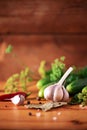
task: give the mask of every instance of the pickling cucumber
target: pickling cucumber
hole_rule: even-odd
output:
[[[81,92],[81,91],[87,84],[87,78],[82,78],[84,79],[78,79],[73,81],[69,84],[66,86],[66,90],[70,93],[69,94],[73,95],[77,93]]]
[[[51,82],[49,78],[43,78],[39,80],[36,85],[38,89],[40,89],[45,85]]]

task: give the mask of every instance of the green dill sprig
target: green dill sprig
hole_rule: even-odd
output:
[[[18,87],[17,87],[19,83],[18,81],[19,77],[19,74],[13,74],[11,77],[10,76],[6,82],[5,86],[4,90],[5,88],[5,93],[10,93],[17,92],[18,91]]]
[[[39,76],[40,75],[43,79],[46,75],[46,61],[44,60],[43,59],[40,63],[40,65],[38,69]]]
[[[30,71],[28,67],[27,67],[19,73],[14,74],[8,78],[7,82],[6,80],[5,89],[4,88],[5,92],[6,93],[10,93],[19,91],[20,88],[23,89],[21,90],[26,92],[27,91],[27,87],[28,83],[29,83],[33,80],[31,71]]]
[[[24,69],[20,71],[22,72],[14,74],[7,79],[5,86],[5,93],[10,93],[17,92],[19,90],[19,86],[22,90],[23,91],[27,91],[27,86],[29,82],[33,80],[32,75],[33,74],[29,68],[30,67],[28,67],[23,63],[21,62],[19,56],[18,58],[17,54],[13,53],[13,46],[9,44],[6,49],[5,52],[5,54],[10,54],[10,52],[12,56],[16,59],[19,64],[20,62],[20,65],[22,65]]]
[[[74,95],[69,103],[72,104],[80,104],[84,107],[85,106],[87,106],[87,86],[85,86],[82,90],[82,91]]]
[[[8,45],[8,46],[5,51],[6,54],[8,54],[12,52],[13,50],[13,46],[12,45]]]
[[[63,57],[60,57],[60,59],[55,59],[53,63],[51,65],[52,73],[50,75],[50,79],[51,81],[55,81],[59,80],[62,76],[64,72],[63,72],[65,69],[65,64],[63,63],[65,59],[64,55]]]
[[[25,69],[20,72],[19,83],[20,81],[21,89],[22,87],[23,91],[26,91],[27,89],[27,87],[26,87],[29,82],[33,80],[31,74],[31,72],[27,66]]]

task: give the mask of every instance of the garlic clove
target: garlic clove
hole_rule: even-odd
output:
[[[16,105],[22,105],[24,103],[25,99],[26,98],[22,95],[17,95],[12,98],[11,99],[12,103]]]
[[[66,87],[62,86],[63,93],[63,97],[62,101],[68,101],[69,99],[69,94],[65,88]]]
[[[54,91],[53,100],[54,101],[61,101],[63,97],[63,91],[61,87],[59,86],[61,85],[57,86],[56,87]]]
[[[45,87],[44,94],[44,98],[47,100],[53,100],[53,96],[54,90],[56,86],[52,85],[50,87],[49,85],[46,89]]]

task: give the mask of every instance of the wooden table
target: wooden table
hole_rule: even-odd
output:
[[[64,129],[71,130],[86,130],[87,128],[87,110],[82,110],[78,105],[76,106],[65,106],[58,108],[50,110],[51,111],[44,112],[41,110],[32,109],[28,109],[23,106],[16,106],[14,105],[10,102],[0,102],[0,129],[3,130],[7,129],[12,130],[16,130],[14,129],[21,130],[27,130],[25,129],[32,130],[36,129],[41,130],[41,129],[46,130],[66,130]],[[28,100],[32,103],[36,103],[43,102],[45,101],[40,101],[36,100],[37,94],[37,90],[34,82],[30,87],[29,85],[29,90],[33,92],[32,93]],[[0,88],[2,94],[3,91],[3,83],[0,83]],[[29,115],[29,113],[32,113],[32,115]],[[25,101],[25,105],[26,103],[28,101]]]

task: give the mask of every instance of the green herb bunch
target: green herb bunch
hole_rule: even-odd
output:
[[[56,82],[61,78],[65,71],[65,64],[64,63],[65,57],[64,56],[60,57],[58,60],[58,58],[54,60],[51,64],[50,70],[49,68],[47,71],[46,66],[46,61],[42,60],[44,61],[41,61],[38,71],[41,77],[39,81],[37,81],[37,86],[38,88],[43,87],[43,86],[48,84],[51,83],[55,83]]]
[[[87,105],[87,86],[85,86],[82,90],[82,91],[78,93],[73,96],[70,102],[70,104],[81,104],[83,106]]]
[[[33,80],[32,75],[33,74],[31,70],[28,68],[30,67],[28,67],[23,64],[21,65],[24,65],[24,69],[22,70],[21,71],[21,72],[14,74],[7,79],[5,86],[5,93],[10,93],[19,91],[20,87],[22,90],[23,91],[27,91],[27,86],[29,82]],[[8,46],[5,51],[6,54],[8,54],[12,53],[13,49],[13,46],[12,45],[8,45]],[[15,55],[14,53],[13,57]]]
[[[58,81],[62,76],[64,72],[65,66],[66,65],[62,62],[65,60],[65,57],[60,57],[60,59],[56,59],[55,58],[54,63],[51,64],[51,67],[52,71],[50,75],[50,80],[53,81]]]
[[[27,86],[30,81],[32,81],[31,74],[31,72],[27,66],[26,68],[19,73],[14,74],[10,77],[8,79],[6,82],[5,87],[5,93],[10,93],[19,91],[20,87],[22,90],[23,91],[27,91]]]

